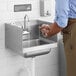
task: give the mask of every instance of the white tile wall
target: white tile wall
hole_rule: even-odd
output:
[[[31,71],[30,67],[32,65],[29,64],[32,63],[30,61],[32,60],[28,59],[28,60],[23,58],[23,57],[20,56],[16,54],[11,51],[5,49],[5,33],[4,29],[5,31],[4,27],[4,23],[9,22],[15,21],[16,19],[16,21],[19,20],[23,20],[24,15],[27,14],[28,14],[29,18],[32,19],[36,19],[40,18],[39,9],[39,0],[0,0],[0,76],[29,76],[28,71],[28,69],[24,67],[28,67],[29,69],[29,71]],[[13,10],[13,5],[16,4],[22,4],[25,3],[23,4],[27,3],[31,3],[32,5],[32,11],[26,12],[20,12],[14,13]],[[29,65],[31,65],[29,67],[28,65]],[[29,63],[27,63],[28,61]]]

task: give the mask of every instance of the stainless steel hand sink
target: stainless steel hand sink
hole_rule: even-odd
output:
[[[39,27],[38,29],[39,25],[40,25],[44,23],[48,23],[49,24],[48,22],[45,22],[37,20],[31,20],[28,24],[28,30],[23,31],[22,27],[21,26],[23,25],[23,21],[17,22],[16,21],[15,25],[7,24],[5,24],[5,47],[12,50],[25,57],[32,57],[46,54],[50,52],[51,50],[51,48],[53,48],[57,47],[57,36],[52,36],[54,37],[48,38],[48,39],[41,36],[38,35],[40,35],[39,32]]]

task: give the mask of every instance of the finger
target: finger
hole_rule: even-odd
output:
[[[43,28],[46,27],[46,24],[43,24],[39,27]]]
[[[41,30],[42,34],[44,34],[48,32],[48,30],[44,29]]]
[[[45,37],[49,37],[50,31],[48,30],[47,29],[44,33]]]
[[[46,28],[48,30],[50,30],[50,25],[47,25]]]
[[[46,33],[41,34],[44,35],[42,36],[47,38],[49,35]]]
[[[39,26],[40,31],[41,30],[45,28],[44,26]]]
[[[44,26],[42,27],[45,28],[47,30],[51,29],[49,28],[51,27],[47,24]]]
[[[46,33],[47,30],[45,29],[43,29],[40,31]]]
[[[41,26],[46,26],[46,24],[42,24]]]
[[[44,24],[41,26],[39,26],[40,31],[46,29],[46,30],[50,30],[50,26],[48,24]]]

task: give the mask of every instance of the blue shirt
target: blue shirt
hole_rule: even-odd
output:
[[[56,2],[56,10],[55,8],[56,11],[55,16],[56,14],[55,21],[59,26],[64,28],[65,27],[66,27],[68,22],[68,18],[76,18],[76,0],[55,0]]]

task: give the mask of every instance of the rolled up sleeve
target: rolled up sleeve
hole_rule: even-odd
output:
[[[55,21],[58,25],[59,26],[63,28],[67,26],[68,20],[69,8],[69,0],[56,0],[56,7],[55,11],[56,9],[55,17]]]

